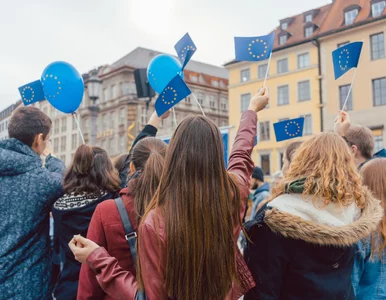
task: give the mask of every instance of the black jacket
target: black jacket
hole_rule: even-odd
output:
[[[368,192],[366,196],[368,205],[363,211],[359,219],[348,225],[338,226],[327,225],[304,219],[290,213],[281,211],[277,208],[272,208],[270,204],[264,206],[256,215],[254,219],[246,223],[245,227],[251,241],[247,245],[244,256],[248,266],[252,273],[256,283],[256,287],[245,295],[244,300],[259,299],[278,299],[282,300],[319,299],[355,299],[351,282],[351,276],[355,249],[354,244],[363,238],[369,236],[376,228],[383,215],[382,209],[378,202]]]

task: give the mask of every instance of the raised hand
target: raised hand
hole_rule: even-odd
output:
[[[262,88],[258,93],[253,96],[250,102],[250,104],[248,109],[253,111],[258,112],[264,109],[267,105],[269,101],[269,93],[267,88]]]
[[[343,111],[339,111],[338,115],[335,119],[334,130],[335,133],[341,136],[345,136],[347,133],[347,132],[351,125],[350,118],[349,114],[347,112]]]

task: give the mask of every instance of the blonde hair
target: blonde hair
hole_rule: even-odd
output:
[[[286,176],[274,191],[271,200],[280,195],[286,192],[286,187],[291,183],[297,180],[305,178],[303,195],[313,195],[313,200],[320,199],[323,201],[323,205],[326,206],[331,202],[338,203],[343,206],[347,206],[355,202],[359,208],[363,208],[365,203],[364,194],[364,189],[361,183],[360,176],[354,163],[353,156],[347,144],[342,138],[335,134],[330,132],[324,132],[302,143],[295,153]]]
[[[377,158],[372,160],[365,164],[361,170],[363,184],[366,185],[377,199],[381,200],[381,204],[385,211],[386,212],[386,158]],[[380,224],[377,232],[382,239],[382,242],[375,243],[375,233],[372,234],[372,244],[371,255],[377,252],[381,258],[382,257],[382,253],[386,246],[386,215],[385,214]]]

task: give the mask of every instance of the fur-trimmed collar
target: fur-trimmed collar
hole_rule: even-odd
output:
[[[350,246],[367,237],[376,229],[383,216],[383,210],[378,200],[374,198],[367,189],[365,194],[366,206],[362,211],[361,215],[358,219],[351,223],[345,224],[341,226],[333,226],[328,222],[323,224],[314,220],[308,220],[290,213],[281,211],[277,208],[273,208],[265,210],[264,222],[274,233],[279,233],[285,237],[304,241],[309,243],[321,245],[325,246],[330,245],[339,247]]]

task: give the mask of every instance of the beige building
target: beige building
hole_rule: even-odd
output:
[[[22,105],[21,99],[15,103],[9,106],[2,111],[0,113],[0,140],[3,140],[8,138],[8,126],[10,118],[11,118],[12,112],[20,106]]]

